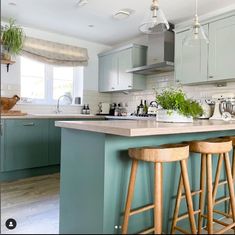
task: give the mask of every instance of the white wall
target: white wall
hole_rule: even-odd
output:
[[[37,38],[66,44],[81,47],[87,48],[89,56],[89,63],[87,67],[85,67],[84,74],[84,90],[89,90],[98,91],[98,59],[97,54],[111,48],[108,46],[83,40],[77,38],[45,31],[40,30],[32,28],[23,27],[25,34],[28,36]],[[16,65],[10,66],[9,73],[6,72],[6,67],[3,65],[1,65],[1,72],[2,78],[3,90],[5,90],[6,86],[10,84],[19,86],[20,82],[20,66],[19,61],[20,60],[16,59]]]

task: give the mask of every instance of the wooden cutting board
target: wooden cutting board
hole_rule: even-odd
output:
[[[1,112],[1,116],[24,116],[28,114],[26,113],[24,113],[20,111],[16,110],[12,111],[4,112]]]

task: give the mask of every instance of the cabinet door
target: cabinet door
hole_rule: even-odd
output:
[[[57,120],[49,120],[49,148],[48,161],[48,165],[56,165],[60,164],[61,152],[61,128],[59,128],[55,126],[55,121]]]
[[[175,80],[183,84],[198,83],[202,82],[207,81],[208,71],[207,67],[208,55],[208,46],[206,43],[202,43],[201,46],[197,47],[192,47],[184,45],[183,46],[183,41],[189,32],[187,29],[187,31],[181,32],[176,34],[175,41]],[[205,26],[204,27],[205,33],[208,34],[208,25],[207,25]]]
[[[132,48],[130,48],[119,52],[118,55],[118,81],[117,90],[128,90],[133,88],[133,74],[125,72],[128,70],[132,68]]]
[[[209,29],[209,38],[210,42],[209,49],[209,80],[217,80],[230,79],[235,78],[235,15],[227,18],[219,20],[210,24]]]
[[[9,171],[30,168],[39,167],[48,165],[48,120],[38,120],[26,119],[24,120],[9,120],[5,121],[4,130],[4,150],[3,171]]]
[[[115,54],[108,54],[110,55],[100,56],[99,59],[99,91],[101,92],[105,92],[114,90],[117,88],[118,74],[118,56]]]

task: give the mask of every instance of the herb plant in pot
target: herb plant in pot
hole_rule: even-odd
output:
[[[169,88],[162,91],[162,93],[158,94],[157,93],[156,99],[157,103],[163,108],[158,111],[157,117],[157,121],[166,122],[193,122],[193,118],[195,118],[199,117],[203,114],[203,110],[199,103],[191,99],[187,99],[186,94],[180,89]]]
[[[25,37],[24,34],[23,29],[15,24],[15,20],[10,18],[8,24],[1,26],[1,44],[2,48],[1,53],[1,59],[9,60],[11,59],[11,55],[18,55],[21,51],[23,46],[24,38]]]

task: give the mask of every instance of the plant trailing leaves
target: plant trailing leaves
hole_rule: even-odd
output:
[[[187,117],[198,117],[202,115],[203,114],[203,110],[199,103],[191,99],[187,99],[185,93],[180,89],[169,88],[162,91],[162,93],[158,94],[157,93],[156,99],[157,103],[164,109],[168,111],[169,116],[173,111],[176,111],[180,114]]]
[[[1,39],[2,43],[6,49],[7,49],[10,54],[16,55],[20,53],[22,49],[23,46],[24,36],[25,38],[24,34],[23,29],[15,24],[15,20],[11,18],[10,20],[9,18],[9,22],[7,25],[3,26],[1,26]]]

